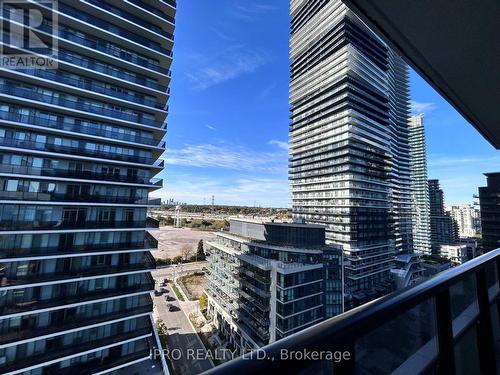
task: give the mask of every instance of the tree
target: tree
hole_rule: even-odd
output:
[[[189,259],[193,254],[194,252],[191,246],[187,245],[184,245],[181,249],[181,256],[183,260],[189,260]]]
[[[199,305],[200,311],[204,311],[207,307],[207,295],[204,293],[202,293],[199,299]]]
[[[203,261],[207,258],[206,257],[204,250],[203,240],[200,239],[198,243],[196,256],[196,260],[199,261]]]

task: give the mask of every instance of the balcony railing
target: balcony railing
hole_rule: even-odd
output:
[[[97,340],[91,340],[81,343],[75,340],[75,343],[66,346],[62,345],[56,346],[55,350],[48,350],[39,354],[33,355],[27,355],[14,361],[0,365],[0,370],[2,373],[17,372],[21,369],[50,361],[54,361],[59,358],[73,354],[77,352],[81,352],[90,351],[98,348],[102,346],[110,346],[114,343],[127,340],[132,340],[137,337],[150,334],[152,333],[152,327],[143,327],[132,331],[115,333]]]
[[[30,321],[29,326],[24,326],[6,327],[0,330],[0,344],[10,343],[68,330],[84,326],[91,325],[122,318],[147,313],[153,311],[153,303],[147,302],[142,305],[130,307],[126,307],[115,311],[94,316],[76,315],[72,316],[68,316],[63,319],[51,322],[49,326],[39,327],[36,326],[36,321]]]
[[[81,278],[107,275],[111,277],[117,274],[139,271],[144,271],[156,269],[156,263],[154,258],[148,251],[139,263],[112,265],[108,264],[96,265],[91,265],[85,268],[73,269],[48,273],[44,273],[28,274],[20,276],[18,275],[9,275],[0,277],[0,286],[5,287],[36,284],[38,283],[56,281],[69,280],[77,278]]]
[[[98,61],[82,57],[74,53],[68,53],[62,49],[58,51],[58,59],[61,61],[67,62],[81,67],[91,69],[91,70],[129,81],[135,83],[160,91],[165,91],[165,86],[149,80],[144,76],[132,73],[122,69],[120,70],[108,65],[104,65]],[[171,73],[170,70],[165,74],[170,77]]]
[[[74,124],[74,121],[66,121],[66,118],[59,118],[55,121],[44,118],[38,114],[29,115],[25,114],[21,114],[0,110],[0,119],[27,124],[52,128],[67,131],[99,136],[120,140],[129,141],[142,144],[156,146],[160,143],[160,140],[153,137],[145,137],[112,131],[105,130],[101,128],[94,128],[90,126]],[[102,126],[107,126],[107,124],[101,123]],[[74,120],[74,118],[68,118],[68,120]]]
[[[154,199],[149,199],[147,202],[148,205],[151,206],[160,206],[161,204],[161,198],[152,198]]]
[[[159,221],[151,217],[147,217],[146,222],[147,229],[148,228],[152,228],[154,229],[159,228]]]
[[[127,220],[123,221],[119,220],[95,221],[84,220],[80,221],[66,220],[50,221],[40,220],[24,221],[15,219],[1,220],[0,223],[0,230],[33,230],[37,229],[54,230],[77,229],[116,228],[159,228],[158,221],[148,218],[148,220]]]
[[[143,37],[138,34],[116,26],[110,23],[95,17],[78,9],[72,7],[65,4],[59,4],[59,10],[60,12],[90,24],[94,26],[133,41],[141,45],[155,50],[163,54],[169,54],[169,50],[161,46],[161,44],[154,42],[147,38]]]
[[[22,140],[11,138],[0,138],[0,146],[13,147],[25,149],[36,150],[59,153],[85,156],[90,157],[119,160],[150,165],[157,162],[157,159],[120,153],[115,153],[89,149],[82,147],[73,147],[51,143],[38,142],[34,141]],[[163,159],[159,164],[159,166],[163,166]]]
[[[23,69],[22,73],[23,73],[61,83],[70,85],[75,87],[102,94],[126,100],[131,102],[148,106],[160,109],[165,106],[153,98],[136,96],[135,93],[130,91],[126,93],[108,88],[105,84],[98,81],[89,80],[82,77],[76,78],[68,74],[58,70],[27,69]]]
[[[354,374],[408,374],[427,373],[440,374],[471,373],[494,374],[500,361],[498,344],[500,336],[499,292],[500,248],[487,253],[464,264],[441,273],[417,285],[389,295],[325,321],[236,359],[210,370],[206,374],[315,373]],[[307,353],[309,357],[299,356],[291,353]]]
[[[157,119],[147,117],[141,112],[135,112],[131,110],[125,111],[114,109],[106,106],[107,104],[103,102],[85,100],[85,99],[78,100],[68,99],[62,96],[58,91],[51,94],[46,94],[29,89],[25,89],[20,87],[6,85],[0,89],[0,93],[4,93],[10,95],[20,98],[34,100],[48,104],[52,104],[61,107],[68,108],[121,120],[127,121],[133,123],[138,123],[151,126],[157,126],[158,124]]]
[[[88,0],[88,2],[98,7],[108,11],[114,14],[122,17],[136,24],[144,27],[160,35],[163,35],[172,40],[175,38],[172,34],[165,31],[161,28],[134,15],[121,9],[99,1],[93,0]],[[175,23],[175,19],[173,17],[163,13],[162,18],[165,19],[171,23]]]
[[[95,203],[124,204],[159,206],[161,203],[161,198],[155,199],[141,198],[137,198],[126,196],[116,196],[101,194],[90,194],[78,195],[70,193],[40,192],[20,192],[4,191],[0,190],[0,200],[20,201],[63,202]]]
[[[61,177],[67,178],[86,179],[84,180],[93,179],[107,181],[117,181],[127,183],[146,184],[161,187],[162,185],[162,179],[142,177],[138,176],[127,176],[119,174],[114,174],[97,172],[86,170],[73,170],[52,168],[48,167],[42,168],[37,167],[8,164],[0,164],[0,173],[5,173],[42,176]]]
[[[97,357],[91,360],[84,362],[76,362],[68,367],[58,369],[58,375],[71,375],[85,373],[88,369],[92,369],[93,373],[104,373],[108,370],[117,367],[121,365],[133,363],[135,361],[149,357],[151,354],[151,350],[147,348],[133,353],[119,356],[111,355],[104,357]],[[147,340],[143,345],[147,345]]]
[[[0,259],[11,258],[16,258],[37,257],[42,258],[48,256],[73,254],[77,255],[80,253],[101,253],[105,252],[147,249],[154,249],[158,247],[158,241],[147,232],[144,241],[137,241],[108,243],[87,244],[79,245],[70,245],[46,247],[31,247],[27,248],[19,247],[8,249],[0,249]]]
[[[165,12],[163,12],[157,8],[143,2],[144,1],[138,0],[127,0],[130,2],[154,14],[162,18],[165,18]],[[168,1],[164,1],[175,8],[176,7],[175,2],[167,0]],[[174,18],[169,16],[169,18],[167,18],[171,23],[175,23],[175,19]],[[173,40],[173,35],[172,38]]]
[[[69,295],[63,294],[49,298],[42,298],[38,295],[34,293],[26,293],[27,288],[23,294],[8,296],[0,300],[0,315],[8,315],[44,309],[49,309],[54,307],[67,305],[89,301],[105,299],[109,297],[117,297],[124,296],[128,294],[154,291],[155,282],[150,273],[147,273],[144,280],[137,284],[132,285],[128,285],[124,281],[129,276],[119,276],[117,279],[117,287],[108,289],[86,290],[79,289],[77,293]],[[44,287],[36,287],[39,288],[46,288]]]
[[[176,1],[172,0],[160,0],[170,5],[175,8],[176,6]]]

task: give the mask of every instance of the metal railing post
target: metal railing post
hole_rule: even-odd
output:
[[[485,375],[496,373],[496,360],[493,335],[493,330],[491,318],[488,288],[485,268],[484,268],[476,272],[477,295],[479,308],[479,317],[477,327],[477,339],[479,356],[479,360],[481,373]]]
[[[451,310],[450,293],[449,287],[445,290],[437,294],[435,298],[436,300],[436,315],[437,325],[438,347],[439,352],[438,357],[437,374],[442,375],[450,375],[455,374],[454,347]]]

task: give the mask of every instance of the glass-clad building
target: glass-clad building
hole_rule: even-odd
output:
[[[413,249],[415,253],[423,255],[431,253],[430,207],[428,182],[427,175],[426,147],[425,142],[425,131],[422,114],[418,115],[412,116],[409,121],[410,164],[411,168],[412,192],[413,228]]]
[[[93,374],[118,371],[129,365],[149,359],[152,348],[158,345],[153,325],[151,292],[155,287],[150,272],[156,266],[150,252],[158,243],[147,231],[158,228],[158,223],[147,216],[148,208],[160,205],[160,200],[148,199],[148,194],[162,186],[161,180],[152,178],[164,167],[158,159],[164,151],[174,27],[176,4],[173,0],[83,1],[59,0],[54,8],[46,2],[2,2],[2,53],[25,55],[24,45],[6,39],[7,32],[17,25],[25,28],[43,42],[53,39],[57,41],[56,68],[0,66],[0,373],[17,374]],[[34,14],[43,14],[43,22],[25,22]]]
[[[291,110],[289,175],[294,217],[326,225],[326,241],[344,252],[346,308],[353,307],[391,291],[390,272],[395,254],[412,251],[412,220],[410,166],[408,136],[409,97],[408,66],[385,43],[372,32],[339,0],[291,0],[291,26],[290,49],[291,68],[290,95]]]

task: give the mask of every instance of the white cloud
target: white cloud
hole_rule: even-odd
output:
[[[288,142],[276,140],[272,140],[268,142],[270,143],[269,144],[278,146],[280,148],[288,151],[289,147]]]
[[[206,128],[210,129],[208,130],[216,131],[216,128],[215,127],[210,125],[206,125]]]
[[[263,100],[261,99],[265,99],[269,96],[276,86],[276,82],[272,82],[261,90],[257,95],[257,98]]]
[[[234,38],[233,38],[228,34],[219,29],[212,27],[209,29],[211,30],[221,39],[227,41],[234,41]]]
[[[207,144],[187,145],[183,148],[179,149],[167,149],[165,160],[167,164],[173,165],[205,168],[209,167],[243,171],[255,171],[279,173],[287,171],[287,155],[283,151],[275,152],[262,152],[258,150],[252,150],[241,146],[222,143],[220,144]]]
[[[414,114],[428,113],[436,109],[437,107],[435,103],[431,102],[421,102],[411,100],[411,112]]]
[[[230,9],[229,14],[234,18],[246,21],[254,21],[259,18],[264,14],[278,10],[279,10],[279,7],[274,5],[261,3],[262,2],[254,2],[246,0],[242,1],[236,1]]]
[[[481,170],[491,168],[496,168],[496,166],[500,164],[500,156],[484,156],[480,157],[476,156],[468,156],[452,157],[440,155],[429,155],[428,167],[436,169],[452,169],[458,173],[456,167],[460,167],[461,169],[469,167],[474,168]]]
[[[195,90],[204,90],[211,87],[239,77],[245,75],[253,73],[262,66],[267,63],[267,56],[262,52],[250,50],[241,46],[234,46],[226,50],[211,60],[206,62],[202,67],[195,68],[187,75]]]

